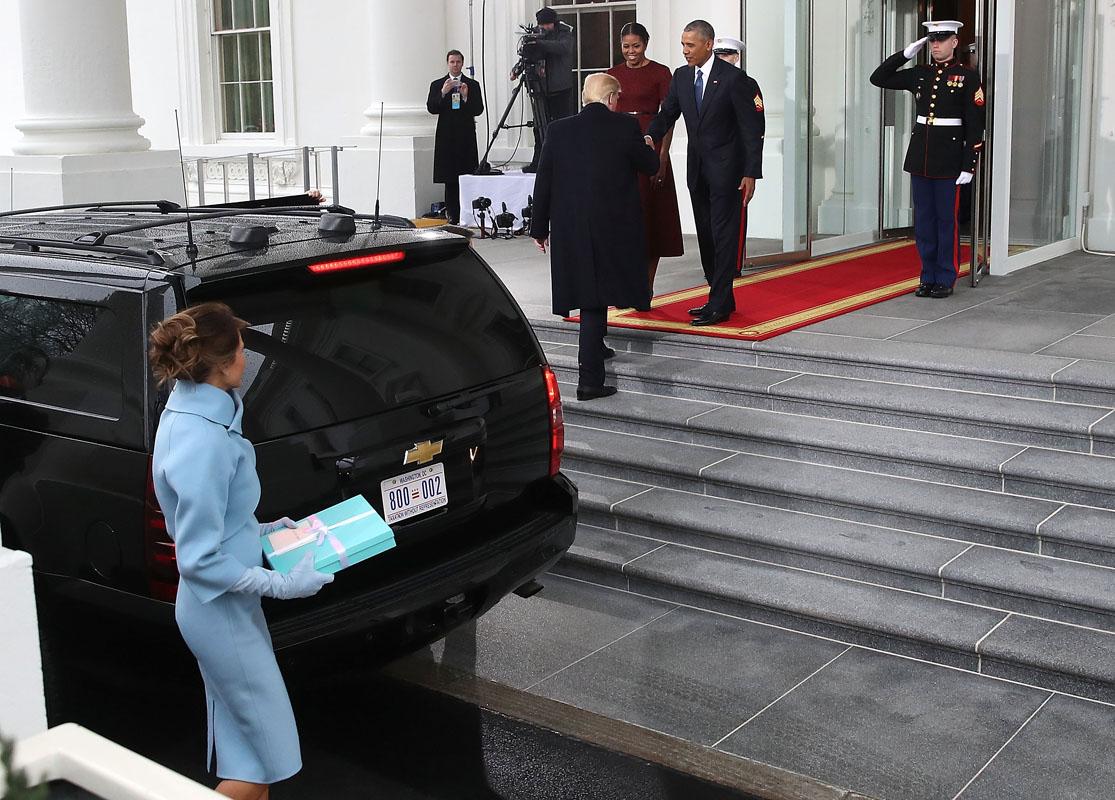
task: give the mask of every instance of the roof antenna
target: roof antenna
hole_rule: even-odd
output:
[[[14,211],[14,167],[10,167],[9,194],[9,210]]]
[[[381,103],[379,129],[378,154],[377,175],[377,184],[375,206],[375,218],[374,223],[377,230],[380,228],[380,186],[382,170],[383,134],[384,106],[383,100]]]
[[[184,160],[180,130],[178,109],[174,110],[178,147],[180,159],[180,168],[182,180],[188,242],[186,252],[191,261],[195,260],[198,253],[198,249],[194,241],[190,211]],[[204,180],[204,176],[199,173],[198,181]]]

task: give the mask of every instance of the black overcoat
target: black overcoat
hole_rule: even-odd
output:
[[[467,76],[462,76],[462,82],[468,85],[469,90],[467,99],[463,99],[459,109],[452,109],[452,92],[442,95],[441,90],[448,74],[431,82],[427,103],[427,111],[438,116],[435,143],[433,182],[438,183],[456,182],[458,176],[473,172],[478,165],[475,119],[484,109],[480,84]]]
[[[648,307],[650,299],[643,222],[637,173],[654,174],[660,166],[656,151],[644,143],[638,122],[632,117],[610,111],[601,103],[589,103],[578,115],[554,121],[548,129],[536,177],[531,238],[550,239],[553,312],[565,316],[573,309],[607,307]]]

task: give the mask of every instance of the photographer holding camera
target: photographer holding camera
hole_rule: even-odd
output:
[[[535,129],[536,143],[534,157],[530,166],[523,171],[534,172],[542,149],[546,126],[550,121],[570,116],[574,113],[574,84],[573,69],[574,47],[573,29],[567,23],[559,22],[558,15],[552,8],[544,7],[536,12],[537,29],[526,28],[527,33],[520,48],[521,59],[511,73],[510,80],[517,80],[524,70],[536,65],[541,84],[541,92],[545,105],[544,119],[540,120],[536,112]]]
[[[447,53],[448,74],[433,81],[430,86],[427,102],[427,112],[438,116],[435,139],[433,181],[445,185],[446,216],[449,223],[457,224],[460,220],[459,176],[473,171],[478,165],[475,118],[484,110],[480,83],[463,74],[464,57],[460,50],[453,49]]]

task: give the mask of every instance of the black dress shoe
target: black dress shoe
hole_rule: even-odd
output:
[[[935,284],[923,283],[925,282],[919,284],[918,288],[914,293],[916,297],[923,298],[932,296],[931,294]]]
[[[931,287],[929,296],[933,298],[945,298],[953,294],[953,288],[950,286],[942,284],[936,284]]]
[[[578,401],[586,401],[610,396],[616,394],[618,390],[616,386],[607,385],[592,387],[577,386],[577,397]]]
[[[713,312],[706,313],[693,319],[690,324],[693,326],[709,326],[718,324],[725,321],[730,317],[730,313],[726,312]]]
[[[616,355],[616,351],[612,348],[605,346],[603,350],[603,356],[604,360],[609,360],[613,359]]]
[[[694,308],[688,309],[687,313],[691,316],[697,317],[704,316],[707,312],[707,304],[700,306]]]

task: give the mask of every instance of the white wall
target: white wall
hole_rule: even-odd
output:
[[[369,22],[363,0],[294,0],[292,33],[295,118],[292,145],[335,145],[339,137],[356,135],[367,121],[362,113],[373,100],[367,55],[369,44]]]
[[[46,730],[46,717],[31,559],[27,553],[0,548],[0,607],[5,611],[0,617],[0,641],[4,644],[3,655],[0,659],[0,685],[5,688],[0,694],[0,730],[6,737],[23,738]]]
[[[131,68],[133,111],[146,121],[139,132],[150,140],[153,149],[177,149],[175,130],[174,110],[182,106],[179,82],[178,57],[178,33],[175,16],[175,0],[127,0],[128,43]],[[184,126],[183,135],[187,138],[187,130]]]
[[[19,22],[18,5],[14,0],[0,4],[0,75],[6,76],[0,83],[0,153],[9,154],[13,143],[21,137],[13,125],[22,116],[24,105],[22,83],[22,65],[19,32]],[[4,175],[0,181],[0,207],[7,208],[8,196],[8,176]]]
[[[1096,41],[1097,48],[1095,70],[1096,80],[1091,161],[1092,165],[1091,185],[1092,199],[1088,225],[1088,246],[1092,249],[1115,251],[1115,0],[1097,0]]]

